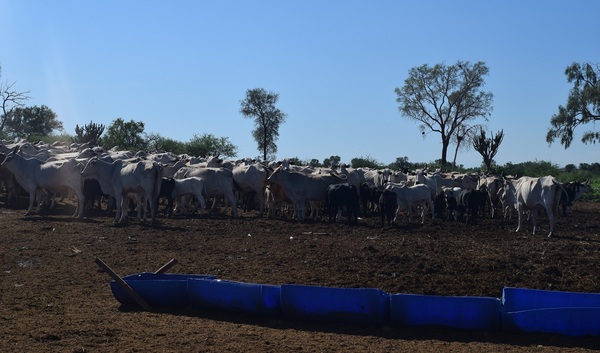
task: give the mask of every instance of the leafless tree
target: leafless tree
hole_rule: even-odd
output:
[[[8,81],[1,82],[1,66],[0,68],[0,97],[2,105],[2,115],[0,118],[0,133],[3,132],[7,121],[15,108],[20,108],[24,107],[25,103],[31,98],[29,95],[30,91],[25,91],[21,92],[17,91],[14,87],[16,82],[9,83]]]

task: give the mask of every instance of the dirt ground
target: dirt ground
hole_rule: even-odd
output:
[[[99,257],[121,276],[140,272],[156,270],[171,259],[179,260],[169,273],[210,274],[223,279],[266,284],[299,284],[354,288],[379,288],[389,293],[485,296],[500,297],[504,286],[600,293],[600,204],[578,203],[568,218],[558,218],[555,238],[547,238],[547,220],[543,216],[541,235],[532,235],[529,221],[522,233],[515,234],[516,220],[484,219],[474,226],[457,223],[427,219],[425,225],[418,224],[381,228],[377,216],[363,217],[358,225],[334,224],[321,220],[299,223],[291,220],[258,218],[255,212],[240,212],[239,219],[230,219],[224,212],[204,217],[161,219],[155,228],[131,218],[123,225],[113,225],[111,215],[95,213],[83,220],[72,219],[73,206],[63,205],[40,216],[26,216],[23,209],[0,208],[0,352],[9,352],[392,352],[585,352],[600,349],[600,337],[571,338],[558,335],[468,331],[435,328],[373,327],[278,320],[236,314],[188,309],[161,309],[149,312],[134,308],[121,307],[109,290],[110,277],[94,263]]]

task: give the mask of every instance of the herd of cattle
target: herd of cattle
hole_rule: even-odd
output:
[[[29,196],[28,214],[39,210],[41,205],[54,202],[56,196],[74,195],[78,203],[74,217],[83,217],[87,210],[104,199],[110,210],[116,209],[115,223],[122,222],[128,215],[130,204],[136,203],[139,217],[146,221],[146,210],[150,209],[152,220],[155,224],[160,200],[166,200],[165,212],[171,215],[174,209],[174,199],[177,212],[204,212],[207,200],[213,199],[212,208],[218,200],[231,207],[231,216],[236,217],[239,202],[246,209],[256,202],[260,216],[267,212],[270,217],[288,216],[304,221],[309,206],[311,219],[317,217],[320,210],[326,210],[329,221],[334,221],[345,211],[349,223],[356,222],[359,214],[366,216],[376,212],[381,216],[381,225],[398,223],[401,211],[405,211],[410,223],[414,212],[420,212],[421,222],[425,222],[426,216],[476,223],[478,217],[489,214],[493,217],[511,217],[513,211],[517,211],[519,232],[524,217],[531,217],[535,235],[539,210],[545,210],[549,220],[549,237],[554,233],[555,217],[561,204],[563,216],[567,214],[567,207],[589,188],[587,183],[573,182],[562,184],[552,176],[511,178],[502,176],[486,176],[474,174],[446,174],[438,171],[418,170],[413,172],[384,169],[348,168],[343,164],[333,168],[316,168],[292,165],[286,161],[266,163],[249,160],[225,161],[217,157],[200,158],[174,154],[169,152],[155,153],[124,151],[116,149],[105,150],[98,146],[21,143],[0,143],[0,178],[6,191],[7,203],[14,202],[23,191]]]

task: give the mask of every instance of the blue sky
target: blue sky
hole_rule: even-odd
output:
[[[288,117],[280,127],[277,158],[296,157],[305,160],[326,158],[337,154],[345,163],[356,157],[369,157],[386,164],[406,155],[411,162],[426,162],[441,158],[440,135],[429,132],[423,139],[416,123],[404,118],[399,112],[394,88],[402,86],[411,68],[425,64],[485,61],[490,70],[484,89],[494,94],[493,111],[487,126],[494,133],[503,128],[506,137],[495,160],[500,164],[544,160],[561,165],[598,162],[598,145],[585,145],[580,142],[581,129],[569,150],[556,143],[550,146],[544,141],[551,117],[566,100],[570,88],[563,71],[572,62],[600,62],[597,24],[600,2],[592,0],[556,1],[353,1],[199,1],[52,1],[0,0],[0,63],[3,81],[16,82],[15,90],[31,91],[29,105],[48,105],[58,116],[68,133],[73,134],[75,126],[93,122],[108,125],[117,118],[145,122],[145,131],[186,142],[198,133],[226,137],[238,147],[238,158],[260,156],[251,134],[255,122],[239,114],[240,102],[248,89],[260,87],[281,95],[277,105]],[[481,164],[481,157],[471,150],[459,152],[457,163],[472,167]]]

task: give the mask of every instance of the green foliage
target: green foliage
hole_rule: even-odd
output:
[[[395,89],[400,112],[408,119],[419,123],[419,129],[424,137],[427,131],[439,133],[442,141],[441,164],[447,165],[447,152],[450,142],[465,131],[469,130],[470,124],[476,119],[480,117],[487,121],[492,108],[493,94],[482,90],[485,83],[484,76],[489,75],[489,68],[482,62],[472,63],[459,61],[454,65],[448,66],[442,63],[431,67],[427,65],[412,68],[409,72],[409,76],[405,81],[403,87]]]
[[[162,137],[158,134],[149,134],[147,140],[148,149],[152,151],[171,152],[178,155],[186,153],[187,148],[186,143],[169,138]]]
[[[322,163],[324,167],[331,167],[335,165],[339,165],[341,158],[340,156],[332,156],[328,158],[325,158]]]
[[[31,141],[39,141],[43,142],[47,144],[52,144],[56,142],[59,142],[65,145],[66,145],[70,144],[73,140],[73,136],[72,136],[65,132],[63,132],[59,134],[52,134],[44,136],[31,136],[30,142]]]
[[[72,142],[83,143],[88,143],[92,145],[96,145],[99,144],[100,138],[104,131],[105,127],[103,124],[97,124],[90,121],[90,123],[80,127],[76,124],[75,131],[75,135]]]
[[[386,167],[375,160],[375,159],[370,156],[362,157],[354,158],[351,161],[351,166],[354,168],[369,168],[378,169]]]
[[[34,136],[45,136],[49,135],[56,130],[62,130],[63,126],[62,122],[58,120],[56,115],[51,109],[44,105],[40,106],[24,107],[16,107],[9,113],[5,128],[8,135],[12,138],[21,138],[29,140]]]
[[[104,148],[109,149],[117,146],[123,150],[145,150],[147,146],[147,142],[144,137],[144,128],[145,126],[143,122],[137,122],[133,120],[126,122],[121,118],[118,118],[112,122],[101,142]]]
[[[279,125],[285,121],[286,115],[275,106],[279,97],[278,93],[268,92],[262,88],[256,88],[247,90],[245,99],[240,102],[240,112],[245,118],[255,118],[255,129],[251,132],[258,145],[258,150],[263,152],[263,160],[267,160],[268,155],[274,155],[277,151],[277,147],[276,142],[279,136]]]
[[[574,84],[568,96],[566,106],[558,106],[558,113],[552,116],[551,121],[551,126],[548,131],[546,137],[547,142],[551,144],[557,139],[560,139],[560,143],[566,148],[570,146],[573,140],[574,131],[578,126],[591,124],[591,129],[583,133],[581,141],[584,143],[594,143],[600,141],[600,132],[595,131],[595,127],[594,122],[600,121],[600,65],[593,66],[589,63],[580,64],[574,63],[565,69],[568,82]]]
[[[309,166],[312,167],[320,167],[322,166],[318,159],[311,159],[308,163]]]
[[[503,167],[498,168],[505,175],[511,175],[516,177],[525,176],[523,175],[534,177],[544,176],[551,175],[556,176],[563,171],[559,166],[550,162],[546,161],[530,161],[526,162],[514,164],[510,162],[506,163]]]
[[[201,136],[194,134],[193,138],[186,144],[186,153],[193,156],[205,157],[209,155],[218,155],[222,157],[233,157],[237,156],[237,147],[230,142],[228,138],[224,137],[218,138],[211,134],[204,134]]]

